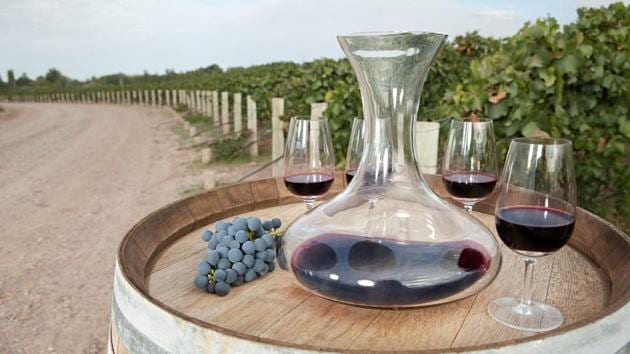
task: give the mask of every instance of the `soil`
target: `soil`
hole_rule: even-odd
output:
[[[0,310],[0,353],[105,353],[110,313],[112,277],[117,244],[127,230],[148,213],[185,195],[202,191],[203,180],[197,151],[180,148],[182,137],[176,135],[174,127],[182,123],[178,115],[169,109],[126,106],[67,104],[2,104],[0,115]],[[210,167],[219,179],[241,176],[256,167],[256,163],[241,165],[218,165]]]

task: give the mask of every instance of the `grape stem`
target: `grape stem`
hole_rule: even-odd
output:
[[[270,235],[273,237],[282,237],[284,235],[285,231],[286,230],[282,230],[278,229],[268,233]]]
[[[211,269],[209,273],[208,272],[208,277],[209,283],[213,282],[215,280],[214,276],[215,272],[217,269],[213,267],[211,267]]]

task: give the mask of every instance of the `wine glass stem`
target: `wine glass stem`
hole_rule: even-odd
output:
[[[315,200],[313,199],[304,199],[304,203],[305,203],[307,209],[309,210],[313,208],[315,203]]]
[[[521,305],[527,306],[531,306],[531,302],[533,287],[532,289],[533,273],[533,269],[536,262],[534,258],[527,257],[525,260],[525,269],[523,287],[521,297]]]
[[[472,215],[474,203],[464,203],[464,205],[463,205],[465,210],[471,215]]]

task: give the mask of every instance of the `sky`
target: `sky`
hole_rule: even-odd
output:
[[[611,3],[606,0],[487,0],[421,0],[54,0],[0,0],[0,76],[6,81],[6,69],[13,69],[17,76],[24,72],[31,78],[44,74],[53,66],[72,78],[80,79],[121,72],[128,74],[162,73],[167,69],[185,71],[216,64],[224,68],[281,61],[302,62],[324,57],[339,58],[343,56],[335,38],[337,34],[369,31],[416,30],[448,33],[451,37],[475,30],[486,36],[503,37],[516,33],[523,23],[550,15],[563,24],[577,19],[576,9],[583,6],[596,7]]]

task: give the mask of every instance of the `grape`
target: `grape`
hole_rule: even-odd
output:
[[[194,280],[194,284],[197,288],[204,289],[208,284],[208,277],[204,275],[197,275]]]
[[[215,287],[215,283],[210,282],[206,287],[206,291],[209,293],[213,293],[215,292],[214,287]]]
[[[208,230],[206,230],[202,232],[201,237],[203,241],[209,241],[213,235],[212,231]]]
[[[267,249],[273,245],[274,245],[274,241],[273,237],[268,234],[264,234],[261,238],[266,244]]]
[[[248,225],[247,226],[247,221],[243,218],[238,217],[234,219],[233,226],[238,230],[240,230],[247,231]]]
[[[259,259],[257,259],[252,269],[255,271],[255,272],[260,274],[262,272],[267,268],[265,263],[263,260]]]
[[[206,275],[210,272],[211,268],[210,264],[209,264],[205,261],[201,261],[197,266],[197,273],[200,275]]]
[[[225,231],[221,231],[216,234],[214,235],[216,235],[217,243],[221,243],[222,239],[226,236],[227,236],[227,233]]]
[[[215,250],[217,245],[212,243],[210,240],[207,245],[208,245],[208,249],[213,250]]]
[[[239,275],[236,280],[233,284],[235,286],[237,286],[243,284],[244,280],[244,279],[243,275]]]
[[[220,270],[215,271],[214,275],[214,279],[218,282],[219,281],[224,281],[227,275],[227,274],[225,270],[218,269]]]
[[[237,279],[238,275],[236,271],[232,269],[227,269],[226,272],[226,277],[225,282],[229,284],[232,284]]]
[[[268,273],[269,268],[267,264],[265,262],[263,266],[262,265],[262,269],[259,273],[258,271],[259,276],[263,276],[267,273]]]
[[[241,261],[243,258],[243,254],[241,250],[236,248],[232,248],[228,253],[228,257],[229,261],[234,263],[237,262]]]
[[[220,221],[215,224],[215,226],[217,231],[227,231],[228,226],[230,226],[230,224],[224,221]]]
[[[224,236],[221,241],[221,244],[227,247],[228,247],[231,241],[234,241],[234,238],[232,236],[228,235],[226,236]]]
[[[266,231],[270,231],[273,227],[271,221],[267,220],[262,223],[262,228]]]
[[[228,247],[221,245],[217,247],[216,251],[218,251],[219,255],[223,258],[227,257],[227,256],[229,249]]]
[[[256,273],[253,269],[249,269],[245,274],[244,276],[244,280],[245,282],[249,282],[257,278],[257,274]]]
[[[248,227],[251,231],[255,231],[261,228],[262,223],[258,217],[251,217],[247,219],[247,223]]]
[[[259,251],[264,251],[267,247],[267,246],[266,242],[262,239],[255,239],[254,242],[256,251],[261,252]]]
[[[240,249],[241,244],[238,241],[234,240],[232,241],[231,241],[228,247],[231,249]]]
[[[244,253],[249,254],[254,254],[256,251],[256,247],[253,241],[247,241],[242,245],[242,249]]]
[[[271,263],[268,263],[269,272],[273,272],[275,268],[275,263],[273,262],[269,262]]]
[[[276,257],[276,253],[275,250],[271,249],[268,249],[264,252],[266,252],[266,256],[265,261],[269,263],[274,261]]]
[[[224,296],[228,294],[230,290],[230,285],[225,282],[217,282],[214,287],[214,289],[217,295],[222,296]]]
[[[218,269],[226,269],[231,268],[232,263],[226,258],[221,258],[218,263],[217,266]]]
[[[267,257],[267,253],[264,251],[259,251],[261,252],[256,252],[255,257],[257,259],[263,260],[264,261]]]
[[[271,221],[273,228],[276,229],[280,228],[281,224],[281,220],[277,217],[274,217]]]
[[[235,240],[239,242],[240,243],[244,243],[249,240],[249,238],[248,233],[244,230],[239,230],[235,235]]]
[[[230,226],[227,229],[228,236],[229,235],[233,236],[236,232],[237,230],[233,227],[235,226]]]
[[[243,257],[242,262],[247,268],[251,268],[254,264],[255,263],[255,259],[252,255],[248,254]]]
[[[221,256],[218,251],[214,250],[210,250],[212,251],[209,251],[206,259],[209,264],[213,266],[216,266],[218,263],[221,257]]]
[[[232,269],[233,269],[239,274],[237,275],[242,275],[246,272],[247,268],[247,266],[242,262],[237,262],[232,265]]]
[[[266,233],[262,227],[260,228],[255,231],[254,232],[255,237],[258,238],[262,236]]]

